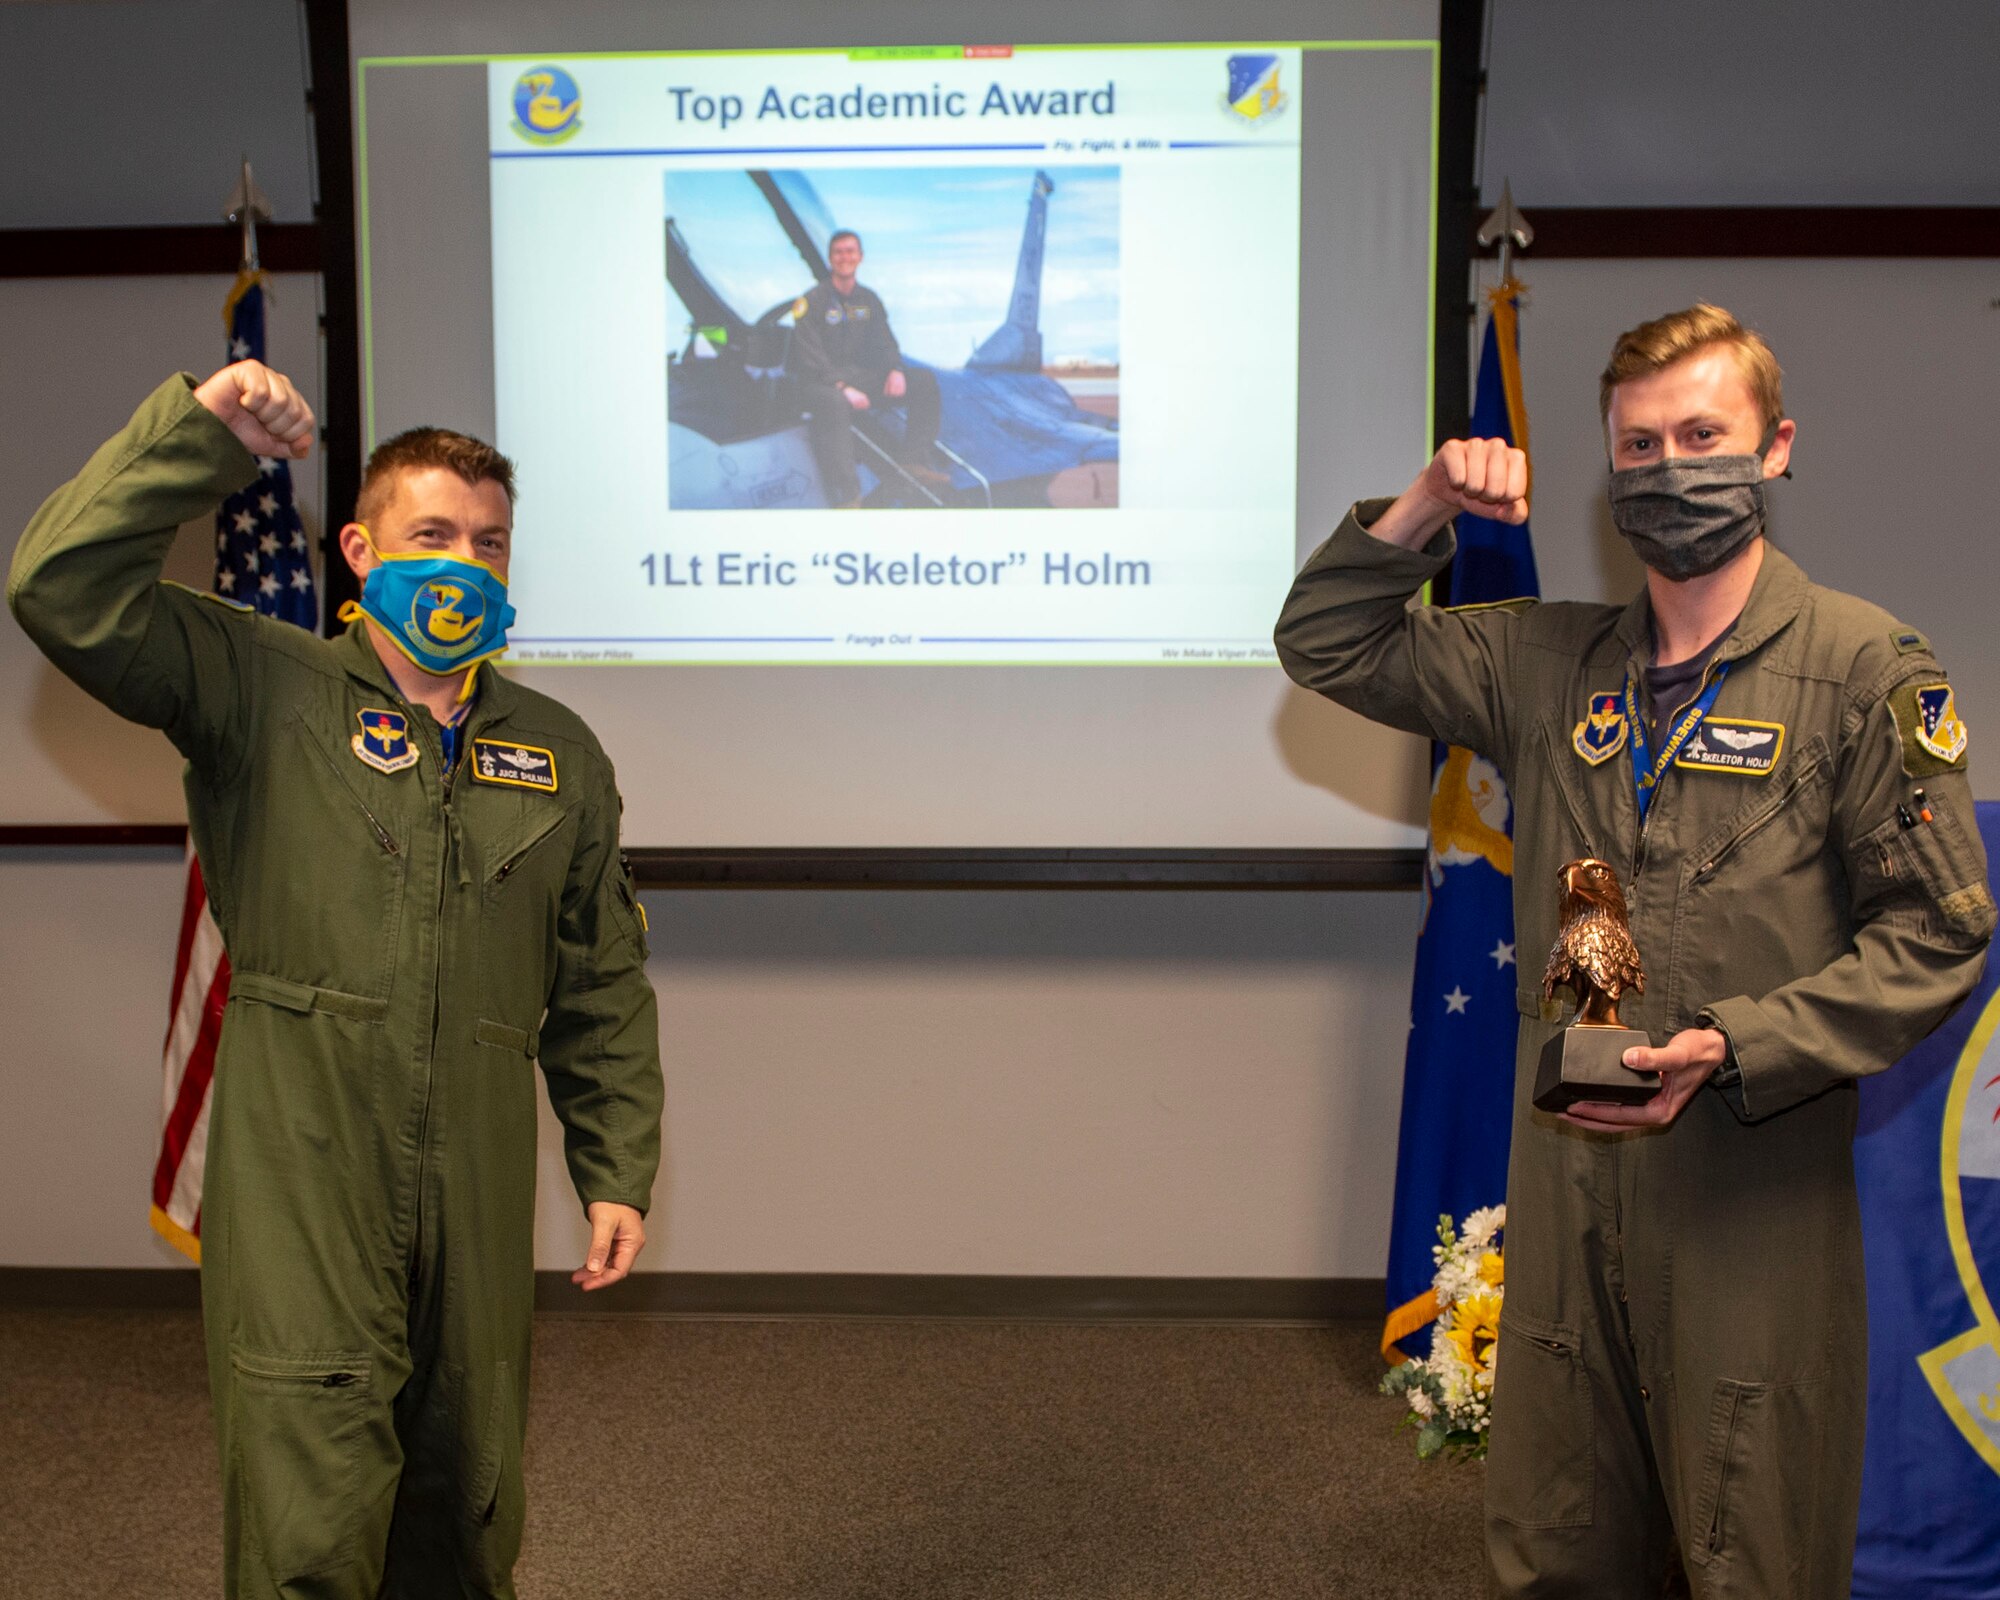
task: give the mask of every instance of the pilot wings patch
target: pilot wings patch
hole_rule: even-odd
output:
[[[1725,772],[1746,776],[1765,776],[1774,769],[1783,750],[1786,729],[1783,724],[1712,716],[1704,719],[1692,737],[1683,743],[1673,763],[1678,768]]]
[[[474,780],[487,783],[528,788],[554,794],[558,788],[557,771],[552,752],[544,748],[527,746],[490,738],[474,738],[470,757]]]

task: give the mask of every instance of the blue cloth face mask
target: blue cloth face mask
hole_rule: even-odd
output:
[[[358,607],[343,610],[343,619],[357,611],[373,620],[392,643],[422,670],[445,677],[504,652],[507,632],[517,614],[507,602],[507,585],[500,575],[484,563],[453,556],[379,551],[366,527],[357,523],[378,561],[365,578]]]

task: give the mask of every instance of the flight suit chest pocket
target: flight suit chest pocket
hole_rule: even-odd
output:
[[[1697,844],[1685,854],[1684,869],[1690,890],[1718,880],[1740,880],[1747,874],[1766,882],[1801,859],[1822,854],[1830,821],[1832,758],[1825,737],[1816,733],[1766,785],[1699,837]],[[1681,774],[1690,784],[1741,785],[1747,780],[1732,775]]]
[[[565,844],[574,834],[573,811],[532,797],[523,802],[525,812],[514,826],[496,833],[487,851],[484,896],[489,913],[504,904],[511,914],[515,908],[525,909],[541,901],[552,916],[561,896],[571,853]]]
[[[407,770],[385,776],[329,746],[328,737],[302,713],[291,718],[288,741],[297,758],[269,763],[256,779],[265,789],[259,814],[269,818],[241,860],[238,928],[244,948],[231,950],[238,964],[321,989],[384,1000],[392,991],[410,851],[417,844],[407,816],[422,796],[416,772]]]

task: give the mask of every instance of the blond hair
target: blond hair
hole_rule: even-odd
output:
[[[1744,327],[1730,312],[1706,302],[1647,321],[1619,336],[1600,379],[1600,418],[1607,423],[1612,393],[1620,383],[1657,372],[1712,345],[1730,347],[1762,416],[1763,432],[1768,436],[1783,418],[1782,371],[1770,347],[1759,334]]]

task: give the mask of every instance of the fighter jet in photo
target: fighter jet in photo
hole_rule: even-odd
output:
[[[850,418],[866,506],[1049,506],[1116,502],[1117,419],[1083,408],[1044,368],[1039,319],[1043,248],[1054,181],[1039,170],[1032,180],[1012,292],[1004,319],[959,368],[943,368],[903,355],[902,366],[932,372],[940,388],[941,416],[936,446],[944,481],[924,481],[898,464],[905,420],[902,406],[882,406]],[[675,509],[813,508],[829,505],[796,385],[787,381],[785,364],[796,298],[790,295],[751,319],[738,310],[699,264],[688,234],[698,229],[698,218],[666,219],[666,277],[690,318],[685,345],[670,354],[668,368],[669,465]],[[830,279],[827,250],[836,226],[806,174],[795,170],[754,170],[747,174],[814,280]]]

